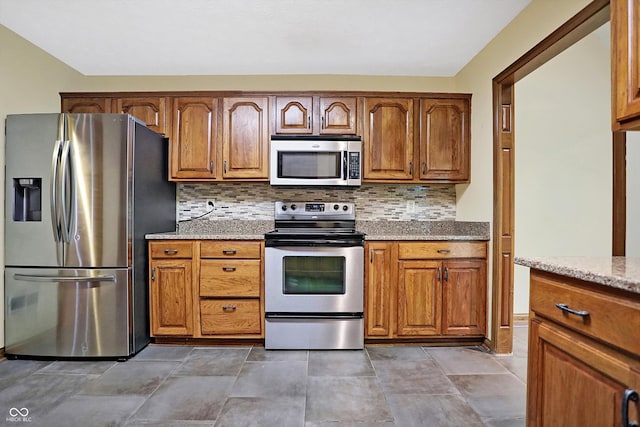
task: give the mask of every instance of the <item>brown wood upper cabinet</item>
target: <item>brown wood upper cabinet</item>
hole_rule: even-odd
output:
[[[223,155],[222,175],[224,179],[237,179],[242,178],[269,179],[269,97],[246,97],[224,98],[223,103],[223,129],[222,133]]]
[[[172,113],[173,117],[172,124],[173,129],[169,155],[170,169],[170,180],[192,180],[211,179],[216,177],[216,171],[214,167],[216,160],[215,141],[217,129],[217,116],[218,102],[217,98],[201,97],[175,97],[172,103]]]
[[[66,113],[111,113],[111,97],[71,97],[62,95],[61,104],[61,112]]]
[[[469,99],[420,99],[420,121],[419,154],[420,163],[419,180],[468,181],[470,170],[469,164],[470,150],[470,128],[468,124],[470,108]]]
[[[146,123],[147,127],[160,134],[167,135],[169,134],[167,119],[167,106],[168,97],[128,97],[126,98],[114,98],[112,106],[112,112],[129,114],[141,120]]]
[[[356,134],[357,119],[357,98],[345,96],[275,96],[275,134],[306,134],[327,135],[331,134],[346,135]]]
[[[623,130],[640,129],[640,0],[611,0],[612,61],[613,130]]]
[[[414,171],[414,147],[413,143],[414,135],[414,124],[413,98],[371,98],[367,97],[364,102],[365,106],[363,133],[363,155],[364,159],[363,174],[363,180],[412,180]]]
[[[419,98],[377,98],[367,97],[364,101],[365,108],[363,132],[364,158],[363,180],[373,182],[392,182],[396,181],[450,183],[468,182],[470,177],[470,95],[454,96],[450,98],[438,96]]]

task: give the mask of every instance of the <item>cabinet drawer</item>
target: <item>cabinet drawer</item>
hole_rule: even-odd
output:
[[[458,258],[486,258],[487,254],[485,242],[454,242],[445,241],[441,242],[400,242],[398,246],[398,259],[435,259]]]
[[[260,293],[261,264],[260,260],[232,259],[228,260],[208,259],[201,260],[200,281],[200,295],[212,297],[259,297]]]
[[[191,258],[193,253],[193,244],[189,241],[154,241],[150,243],[150,258]]]
[[[259,300],[255,299],[248,300],[228,299],[221,300],[211,299],[211,300],[200,300],[201,320],[201,333],[208,335],[226,335],[249,334],[261,334],[261,320]]]
[[[201,258],[252,258],[259,259],[261,256],[261,243],[256,241],[255,242],[239,241],[207,241],[201,243]]]
[[[557,323],[592,337],[636,354],[640,354],[640,342],[637,338],[637,334],[640,329],[640,300],[632,301],[615,296],[599,293],[588,286],[583,286],[581,281],[542,274],[531,271],[531,285],[530,306],[532,311],[537,315],[551,319]],[[588,312],[586,316],[567,313],[555,305],[564,304],[571,310]]]

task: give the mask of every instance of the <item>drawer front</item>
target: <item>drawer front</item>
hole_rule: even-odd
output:
[[[485,242],[400,242],[398,245],[398,259],[437,259],[460,258],[487,258],[487,246]]]
[[[201,244],[201,258],[248,258],[259,259],[261,256],[261,243],[256,241],[249,242],[245,241],[203,241]]]
[[[150,244],[150,258],[191,258],[193,255],[193,243],[190,241],[152,241]]]
[[[627,300],[620,297],[601,293],[581,287],[579,281],[566,283],[562,278],[558,279],[532,271],[530,302],[531,310],[537,315],[551,319],[557,323],[587,335],[636,354],[640,354],[640,341],[637,334],[640,329],[640,301]],[[562,303],[569,309],[579,312],[585,312],[589,315],[570,314],[555,306]]]
[[[228,260],[208,259],[201,260],[200,281],[200,295],[204,297],[259,297],[260,293],[261,265],[260,260],[233,259]]]
[[[228,335],[251,334],[261,334],[261,320],[259,300],[255,299],[248,300],[228,299],[221,300],[211,299],[211,300],[200,300],[201,320],[201,333],[204,335]]]

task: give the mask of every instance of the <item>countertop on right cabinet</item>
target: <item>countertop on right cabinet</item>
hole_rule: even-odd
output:
[[[515,257],[514,263],[535,269],[590,282],[592,283],[625,290],[640,294],[640,257],[585,257],[577,256],[575,257]]]
[[[486,241],[490,240],[490,228],[488,222],[448,221],[356,221],[356,230],[366,233],[365,240],[392,240],[396,241],[411,240],[443,240]]]

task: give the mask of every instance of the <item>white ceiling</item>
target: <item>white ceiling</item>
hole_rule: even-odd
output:
[[[0,23],[85,75],[233,75],[266,74],[334,74],[424,76],[453,76],[463,67],[532,0],[0,0]]]

